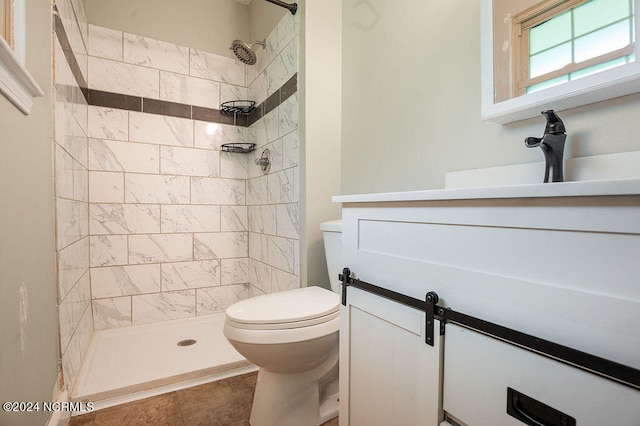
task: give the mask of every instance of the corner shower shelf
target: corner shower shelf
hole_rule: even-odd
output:
[[[233,101],[222,102],[220,110],[222,113],[233,114],[237,113],[239,114],[248,115],[255,107],[256,102],[248,100],[237,100]]]
[[[253,151],[257,148],[255,143],[229,143],[221,145],[221,149],[223,152],[242,153],[248,153]]]

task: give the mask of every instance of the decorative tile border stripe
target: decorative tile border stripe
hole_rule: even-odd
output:
[[[54,31],[56,34],[59,42],[65,55],[65,57],[74,77],[84,96],[88,103],[88,85],[84,78],[71,46],[65,30],[56,5],[53,6],[54,27]]]
[[[220,110],[202,107],[194,106],[192,108],[192,119],[197,120],[225,124],[236,125],[244,127],[248,127],[247,120],[247,116],[243,115],[239,115],[223,114]]]
[[[134,111],[142,111],[142,98],[138,97],[90,89],[89,88],[87,101],[89,105],[113,108]]]
[[[183,118],[247,127],[254,123],[277,107],[297,91],[297,74],[296,74],[266,100],[255,108],[248,116],[240,114],[225,114],[217,109],[196,106],[155,99],[139,97],[92,89],[88,89],[88,97],[87,101],[89,105],[113,108]]]
[[[64,52],[66,60],[70,67],[77,83],[89,105],[120,109],[196,120],[247,127],[254,123],[277,107],[297,91],[297,73],[286,82],[275,92],[259,105],[248,115],[234,114],[223,114],[220,110],[216,109],[155,99],[139,97],[111,92],[89,89],[75,57],[56,6],[54,6],[54,12],[55,32]]]
[[[254,123],[277,107],[297,91],[297,72],[275,92],[259,105],[249,114],[247,126],[249,126]]]
[[[191,119],[192,117],[192,106],[190,105],[183,104],[147,98],[142,98],[142,112],[161,115],[184,118]]]

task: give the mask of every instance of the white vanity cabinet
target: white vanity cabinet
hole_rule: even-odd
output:
[[[438,305],[630,368],[632,385],[607,378],[447,322],[442,337],[436,321],[433,347],[425,343],[425,312],[356,287],[347,286],[346,304],[341,310],[341,347],[340,420],[342,425],[439,425],[446,415],[464,425],[527,425],[506,413],[510,387],[516,394],[517,405],[536,412],[542,404],[566,414],[579,425],[640,425],[640,389],[640,377],[634,376],[640,369],[640,194],[640,180],[621,180],[375,194],[333,197],[343,205],[343,264],[350,269],[353,278],[420,301],[432,290],[440,297]]]

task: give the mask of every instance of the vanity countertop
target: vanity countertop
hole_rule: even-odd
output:
[[[459,188],[378,193],[332,196],[332,201],[338,203],[367,203],[390,202],[425,201],[454,200],[492,199],[529,198],[566,197],[590,197],[636,195],[640,195],[640,178],[627,179],[586,181],[562,182],[558,183],[510,185],[499,186],[468,188]]]

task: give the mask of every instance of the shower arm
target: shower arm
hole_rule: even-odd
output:
[[[265,0],[267,1],[274,4],[287,9],[293,14],[291,15],[295,15],[297,11],[297,3],[288,4],[279,0]]]

